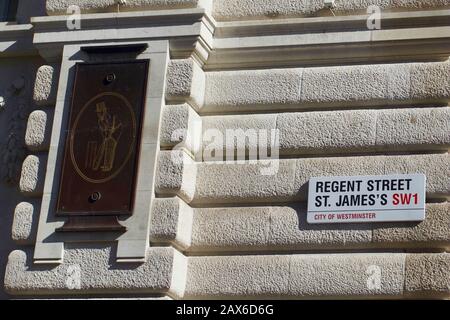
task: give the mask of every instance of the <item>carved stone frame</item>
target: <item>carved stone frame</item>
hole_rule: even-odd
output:
[[[160,148],[159,137],[161,113],[165,102],[165,94],[166,74],[169,57],[169,40],[164,40],[152,41],[120,42],[85,45],[78,44],[64,45],[62,59],[49,154],[45,178],[45,182],[34,254],[34,262],[44,264],[57,264],[63,261],[65,242],[81,242],[118,241],[116,258],[118,262],[142,262],[146,260],[146,254],[149,243],[149,235],[151,204],[154,197],[154,179],[158,152]],[[90,62],[99,61],[96,57],[88,54],[81,49],[86,47],[135,45],[146,44],[148,49],[132,57],[137,60],[149,60],[149,69],[139,158],[138,163],[137,176],[133,215],[129,217],[124,217],[121,223],[127,227],[127,231],[120,235],[112,232],[72,233],[56,233],[55,230],[64,224],[64,218],[55,216],[65,139],[64,132],[67,126],[73,85],[75,64],[81,62]],[[101,62],[112,62],[130,60],[128,54],[103,54]]]

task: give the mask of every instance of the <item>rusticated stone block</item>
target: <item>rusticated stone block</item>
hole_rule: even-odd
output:
[[[56,66],[50,65],[43,65],[37,70],[35,82],[34,87],[33,99],[35,103],[39,106],[48,106],[56,104],[56,99],[58,82],[59,70]]]
[[[159,198],[154,200],[152,207],[150,235],[150,241],[155,242],[172,243],[184,249],[188,248],[190,246],[191,242],[193,211],[186,203],[177,197],[172,198]]]
[[[24,161],[22,167],[21,176],[19,184],[20,191],[24,194],[28,196],[38,196],[42,195],[45,179],[45,169],[47,157],[42,155],[38,156],[34,155],[29,155]]]
[[[166,96],[169,101],[182,102],[187,102],[193,106],[197,110],[202,108],[204,102],[205,86],[205,76],[203,71],[197,63],[192,59],[184,59],[180,60],[172,60],[169,64],[167,74],[167,81]]]
[[[402,296],[403,292],[404,278],[405,254],[315,254],[313,255],[279,255],[237,256],[193,257],[189,258],[189,264],[186,291],[186,298],[239,298],[243,297],[270,298],[291,298],[348,297]],[[371,281],[371,276],[376,276],[379,272],[381,285]]]
[[[425,296],[430,297],[439,297],[450,298],[450,254],[446,253],[440,254],[411,254],[407,256],[406,263],[405,293],[417,297]]]
[[[202,120],[194,110],[187,104],[181,105],[168,105],[164,107],[162,117],[160,141],[162,147],[175,147],[179,148],[184,147],[190,152],[195,155],[200,147],[201,134],[202,130]]]
[[[188,203],[192,201],[195,189],[197,168],[194,160],[181,150],[174,151],[163,151],[159,152],[157,171],[155,183],[155,187],[156,193],[162,196],[173,196],[177,195]]]
[[[149,248],[147,262],[138,265],[131,263],[111,264],[111,247],[107,245],[84,244],[81,248],[75,245],[67,244],[65,250],[64,262],[57,266],[33,265],[31,250],[24,251],[18,250],[11,252],[9,256],[5,274],[5,290],[12,295],[31,295],[92,294],[111,294],[118,293],[135,294],[139,293],[154,294],[168,294],[176,298],[183,296],[184,291],[187,262],[184,256],[172,248]]]
[[[230,71],[210,72],[206,74],[205,108],[209,110],[220,111],[239,111],[242,107],[249,106],[257,106],[260,110],[266,105],[278,104],[282,105],[298,103],[300,100],[302,76],[303,69],[272,69],[270,70]]]
[[[32,151],[43,151],[48,150],[50,142],[50,126],[48,117],[47,112],[40,110],[36,110],[31,113],[28,119],[26,132],[25,137],[25,143],[28,149]]]
[[[17,242],[21,244],[31,244],[34,242],[36,234],[37,222],[40,207],[37,203],[21,202],[16,207],[14,212],[14,216],[11,234],[12,240]]]

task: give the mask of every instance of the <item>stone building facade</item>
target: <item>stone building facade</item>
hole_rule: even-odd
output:
[[[21,0],[5,2],[0,23],[0,146],[1,154],[0,213],[0,277],[3,289],[0,298],[120,297],[125,298],[203,299],[224,298],[340,299],[450,297],[450,160],[448,153],[450,142],[450,0],[334,0],[242,0]],[[132,215],[118,218],[126,231],[58,232],[68,218],[55,214],[77,63],[118,63],[126,61],[149,61],[149,67],[136,168]],[[312,225],[306,221],[308,179],[325,176],[407,174],[420,173],[427,175],[425,221]],[[251,153],[262,144],[269,147],[270,155],[251,158]],[[248,132],[256,132],[256,140],[248,138]],[[230,132],[234,132],[238,139],[227,139]],[[235,159],[234,153],[244,155],[244,160]]]

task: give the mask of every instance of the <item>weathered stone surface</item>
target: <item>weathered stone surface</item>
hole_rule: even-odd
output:
[[[21,176],[19,184],[20,191],[25,195],[30,196],[39,196],[42,194],[45,180],[45,175],[46,163],[47,157],[43,155],[35,156],[37,155],[28,155],[24,161],[22,167]]]
[[[187,155],[184,151],[180,150],[174,151],[161,151],[158,158],[157,175],[156,173],[155,187],[156,193],[162,196],[173,196],[177,195],[188,203],[192,201],[195,189],[197,168],[194,160]]]
[[[352,157],[314,158],[296,159],[284,159],[271,161],[265,160],[255,163],[247,163],[241,164],[237,162],[215,163],[202,163],[197,165],[198,175],[194,203],[251,203],[272,201],[279,202],[297,200],[306,201],[308,181],[311,177],[326,176],[357,175],[373,175],[423,173],[427,175],[427,195],[431,198],[447,198],[450,193],[450,157],[446,154],[434,154],[432,155],[378,156]],[[261,168],[273,168],[274,175],[262,175]]]
[[[450,204],[447,202],[440,204],[428,204],[426,210],[426,217],[425,221],[419,223],[385,224],[381,227],[374,228],[373,233],[373,241],[377,246],[382,245],[398,245],[405,244],[412,245],[416,247],[441,248],[450,248]]]
[[[322,296],[340,297],[351,296],[398,296],[403,294],[405,259],[406,254],[356,254],[324,254],[297,256],[293,256],[290,268],[289,294],[293,296],[319,297]],[[370,278],[376,276],[378,271],[380,272],[380,282],[378,287],[376,281],[372,282]]]
[[[217,20],[231,20],[246,19],[267,18],[320,15],[324,11],[328,11],[328,9],[324,10],[323,0],[214,0],[214,15]],[[450,6],[447,0],[428,0],[424,1],[420,0],[336,0],[336,6],[333,10],[341,14],[346,13],[351,14],[366,13],[367,8],[371,5],[377,5],[385,11],[402,9],[406,10],[417,9],[436,8]]]
[[[279,129],[280,154],[285,155],[321,154],[337,153],[412,150],[422,151],[427,150],[447,150],[450,145],[450,107],[439,108],[413,108],[370,110],[360,110],[266,114],[244,115],[210,116],[203,117],[203,150],[206,155],[211,149],[224,155],[230,154],[232,160],[235,153],[256,149],[261,141],[260,129],[267,133],[269,146],[271,130]],[[207,160],[218,160],[214,156]],[[234,135],[239,138],[233,140]]]
[[[47,112],[40,110],[36,110],[31,113],[28,119],[27,127],[25,137],[25,143],[28,149],[32,151],[41,151],[48,150],[50,142],[50,127]]]
[[[421,64],[411,64],[411,98],[416,99],[432,99],[441,100],[446,103],[450,97],[450,63],[448,62]]]
[[[192,236],[192,245],[189,251],[210,251],[221,250],[225,251],[278,250],[298,250],[353,247],[366,246],[370,244],[372,236],[372,231],[368,226],[344,225],[335,226],[329,225],[309,225],[306,221],[306,208],[300,204],[296,206],[247,207],[217,208],[209,208],[195,209]]]
[[[263,207],[253,208],[249,207],[247,208],[213,208],[195,209],[194,214],[194,221],[192,233],[192,246],[189,250],[196,251],[214,251],[220,249],[238,251],[253,249],[258,246],[266,246],[269,237],[270,227],[271,208],[267,207]]]
[[[344,104],[356,101],[404,100],[409,98],[409,65],[397,64],[399,65],[382,65],[348,66],[309,68],[305,69],[303,74],[302,97],[302,103],[340,103]]]
[[[360,65],[308,68],[295,68],[260,70],[249,70],[210,72],[206,73],[205,107],[201,110],[213,112],[261,111],[283,109],[298,109],[316,107],[339,107],[346,108],[366,106],[385,106],[402,105],[415,102],[422,104],[427,103],[444,103],[450,101],[450,81],[449,62],[431,63]]]
[[[271,143],[272,130],[276,130],[276,123],[277,115],[273,114],[256,115],[211,116],[203,117],[203,155],[204,160],[219,159],[217,153],[221,153],[223,158],[234,159],[235,151],[243,151],[243,155],[250,150],[253,152],[253,159],[257,159],[258,147],[263,145],[264,143],[269,147]]]
[[[13,240],[21,244],[31,244],[35,241],[37,222],[40,207],[37,203],[21,202],[16,207],[14,212],[14,216],[12,228],[11,233],[12,240]]]
[[[435,155],[421,155],[413,156],[387,157],[384,166],[385,174],[393,174],[398,173],[402,174],[411,173],[421,173],[425,174],[427,178],[426,190],[428,198],[449,198],[450,192],[450,156],[447,154],[437,154]]]
[[[167,74],[167,82],[166,97],[169,101],[182,102],[187,102],[197,109],[200,109],[203,105],[204,101],[205,83],[205,75],[203,71],[193,59],[182,59],[180,60],[172,60],[169,64]]]
[[[312,225],[306,222],[306,205],[296,204],[288,206],[242,207],[218,208],[201,208],[194,210],[194,220],[192,234],[192,244],[188,251],[232,251],[295,250],[351,249],[368,248],[450,248],[450,212],[448,203],[427,205],[426,214],[426,220],[420,223],[415,222],[371,224]]]
[[[195,7],[198,5],[204,5],[205,0],[127,0],[125,4],[120,4],[121,11],[134,10],[147,10],[166,9],[189,8]],[[117,11],[117,0],[78,0],[76,3],[83,12],[102,12]],[[74,4],[73,1],[67,0],[47,0],[46,8],[49,15],[63,14],[67,14],[67,9],[69,6]]]
[[[311,298],[316,297],[334,297],[401,296],[403,293],[405,254],[316,254],[311,255],[236,256],[194,257],[189,258],[189,263],[186,290],[186,298],[198,298],[211,297],[215,298],[262,297],[274,298],[279,297]],[[368,284],[374,268],[379,267],[381,271],[381,286],[372,286]]]
[[[302,76],[303,69],[273,69],[269,70],[233,71],[210,72],[206,74],[205,110],[224,111],[236,111],[245,106],[252,106],[261,108],[265,105],[270,104],[278,104],[282,105],[295,103],[300,100]]]
[[[381,110],[377,112],[376,141],[376,145],[381,149],[388,147],[392,148],[409,150],[417,148],[426,149],[442,149],[447,150],[450,143],[450,107],[442,108],[422,108],[391,110]]]
[[[237,0],[214,0],[214,17],[219,20],[227,20],[251,18],[262,18],[260,17],[274,18],[280,16],[310,15],[323,8],[323,0],[317,0],[247,0],[241,1]]]
[[[194,155],[200,147],[201,134],[202,128],[202,120],[194,110],[187,104],[181,105],[168,105],[164,107],[162,118],[160,141],[162,147],[170,147],[185,148]]]
[[[218,203],[263,202],[273,201],[274,202],[286,201],[295,199],[296,192],[294,183],[296,162],[292,160],[277,160],[271,161],[267,160],[254,163],[247,163],[241,164],[237,162],[215,163],[204,163],[198,164],[198,168],[197,183],[194,200],[195,203]],[[262,171],[273,168],[273,175],[263,175]]]
[[[277,120],[277,127],[280,131],[280,153],[294,154],[334,152],[354,151],[372,147],[375,143],[376,129],[376,119],[377,115],[376,111],[362,110],[360,111],[344,111],[322,112],[292,113],[283,113],[278,115]]]
[[[290,274],[289,269],[290,260],[288,256],[214,256],[209,257],[193,257],[189,258],[185,298],[195,298],[244,297],[248,298],[262,296],[281,296],[286,293]]]
[[[84,244],[81,248],[73,244],[66,244],[64,263],[58,266],[48,265],[33,265],[31,250],[24,251],[16,250],[9,255],[5,276],[5,288],[10,294],[17,295],[75,294],[116,293],[167,293],[173,297],[183,296],[187,263],[185,257],[172,248],[149,248],[147,262],[139,265],[123,263],[118,264],[111,261],[112,249],[107,245]]]
[[[152,242],[163,243],[172,243],[184,249],[188,248],[191,244],[191,240],[193,217],[193,210],[183,201],[177,197],[172,198],[167,198],[155,199],[152,206],[150,234],[150,239]]]
[[[56,104],[56,98],[58,82],[59,70],[56,66],[50,65],[43,65],[37,70],[36,77],[34,87],[33,99],[35,103],[39,106],[48,106]]]
[[[412,254],[407,256],[406,263],[405,293],[415,296],[422,296],[441,297],[450,298],[450,254],[446,253],[440,254]]]

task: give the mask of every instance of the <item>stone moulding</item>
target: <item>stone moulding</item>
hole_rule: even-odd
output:
[[[212,0],[128,0],[121,3],[117,0],[79,0],[75,1],[71,0],[47,0],[46,3],[47,15],[63,15],[68,13],[68,8],[72,5],[77,5],[80,9],[82,13],[118,12],[152,10],[163,10],[191,8],[204,8],[211,11],[212,4]]]
[[[70,294],[74,295],[127,293],[167,294],[171,297],[192,299],[211,298],[301,298],[336,297],[342,298],[393,297],[397,298],[429,296],[434,297],[448,297],[450,293],[450,258],[449,254],[363,253],[345,254],[320,254],[262,255],[191,257],[185,257],[173,248],[149,248],[149,261],[139,265],[110,264],[111,247],[96,245],[84,245],[82,249],[75,246],[68,246],[64,263],[51,269],[30,265],[30,251],[15,250],[9,255],[5,277],[5,289],[12,295],[57,295]],[[372,281],[377,275],[380,279]]]
[[[79,247],[68,245],[65,251],[64,263],[53,267],[32,265],[32,254],[30,250],[15,250],[9,255],[5,278],[5,290],[14,295],[54,295],[69,294],[73,295],[88,294],[112,294],[116,293],[129,294],[166,294],[176,298],[182,297],[184,293],[187,261],[183,255],[171,248],[150,248],[147,253],[149,258],[147,262],[138,264],[134,263],[122,264],[111,262],[111,258],[114,254],[111,247],[107,245],[91,245],[85,244]]]

